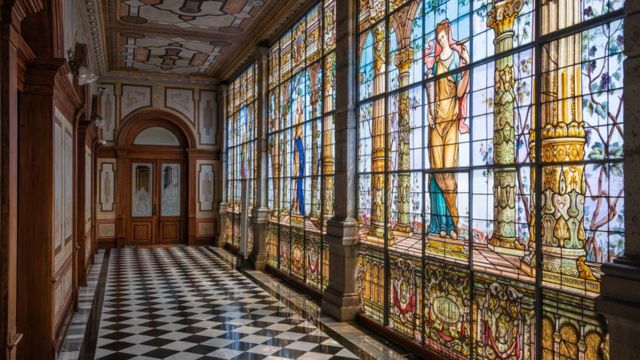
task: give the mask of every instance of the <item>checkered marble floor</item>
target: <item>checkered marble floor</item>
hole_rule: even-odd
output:
[[[163,248],[128,248],[112,250],[97,343],[96,359],[351,359],[358,358],[317,328],[260,288],[242,274],[230,268],[207,247],[180,247]]]

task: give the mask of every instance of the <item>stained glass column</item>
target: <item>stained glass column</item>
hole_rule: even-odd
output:
[[[326,239],[330,247],[329,266],[329,283],[322,300],[322,311],[327,314],[341,321],[354,319],[360,309],[360,301],[358,293],[356,277],[357,262],[356,251],[358,238],[357,233],[355,191],[356,153],[356,114],[355,110],[356,98],[356,85],[355,66],[357,50],[356,37],[356,5],[354,1],[336,1],[336,49],[336,85],[335,138],[335,197],[340,200],[335,202],[335,216],[328,221]]]
[[[638,339],[640,339],[640,213],[636,207],[640,202],[640,131],[624,131],[624,202],[629,206],[625,214],[625,234],[624,255],[615,259],[613,263],[602,264],[604,275],[601,280],[601,295],[597,300],[597,310],[605,315],[610,336],[610,359],[636,359],[640,350]],[[640,2],[628,0],[625,4],[624,33],[624,53],[626,57],[624,64],[624,97],[633,101],[625,101],[624,108],[625,129],[640,129],[640,102],[634,99],[640,98],[640,46],[638,46],[638,37],[640,33]]]
[[[312,121],[312,131],[311,172],[311,196],[313,200],[311,202],[311,207],[309,216],[314,219],[319,217],[320,213],[320,200],[314,198],[319,192],[318,184],[319,180],[318,172],[320,159],[319,158],[319,148],[320,130],[318,126],[319,122],[317,121]],[[315,119],[320,116],[320,109],[318,105],[320,98],[320,88],[313,86],[311,90],[310,98],[312,111],[311,118]],[[316,66],[310,66],[307,70],[309,74],[310,84],[318,84],[318,77],[321,76],[321,64],[317,62]]]
[[[399,116],[398,121],[399,135],[399,140],[398,171],[408,171],[410,167],[410,137],[411,133],[410,114],[410,103],[409,90],[404,90],[399,95]],[[398,223],[395,230],[410,234],[412,230],[410,223],[410,183],[411,175],[405,172],[398,175]],[[409,85],[410,69],[413,58],[413,48],[410,47],[410,39],[407,35],[402,38],[400,45],[402,46],[395,56],[395,64],[399,70],[399,87],[402,88]],[[414,19],[408,19],[405,26],[409,26],[409,32]]]
[[[495,81],[494,106],[494,134],[493,138],[494,152],[494,163],[499,166],[494,170],[494,184],[493,188],[494,204],[494,230],[493,235],[489,242],[489,247],[496,252],[520,256],[524,256],[524,247],[516,241],[516,169],[508,166],[514,164],[515,158],[515,137],[514,126],[515,114],[514,71],[513,56],[509,55],[496,60],[494,77]],[[514,29],[514,22],[523,6],[523,2],[519,0],[506,0],[502,1],[494,1],[493,7],[488,14],[487,26],[493,29],[496,35],[494,41],[496,53],[503,53],[513,48]]]
[[[222,145],[221,149],[222,169],[221,183],[222,191],[221,202],[219,208],[219,234],[220,234],[216,240],[216,246],[223,247],[229,237],[228,230],[227,220],[228,199],[227,182],[229,169],[228,168],[228,149],[227,151],[228,142],[227,135],[229,127],[227,123],[227,99],[228,85],[220,85],[218,89],[218,103],[221,109],[220,113],[222,119]]]
[[[411,209],[410,198],[411,175],[407,172],[410,168],[410,139],[411,135],[410,102],[409,90],[404,90],[399,94],[398,115],[398,168],[399,172],[398,177],[398,223],[395,230],[405,233],[411,233],[410,214]],[[412,4],[401,9],[392,17],[393,27],[395,29],[398,48],[396,52],[394,61],[399,73],[398,87],[402,89],[410,85],[410,71],[414,56],[414,50],[411,45],[411,35],[416,13],[420,5],[420,1],[413,1]]]
[[[542,80],[540,109],[542,121],[540,132],[541,159],[534,158],[536,141],[530,141],[532,160],[544,163],[542,174],[541,208],[542,214],[540,219],[532,219],[530,224],[534,225],[536,221],[541,221],[541,230],[539,243],[542,247],[543,281],[566,287],[599,293],[599,284],[590,267],[586,266],[586,235],[584,226],[585,204],[585,165],[578,162],[584,159],[585,155],[586,132],[582,115],[582,98],[576,95],[582,92],[581,55],[582,55],[580,33],[544,45],[541,57]]]
[[[374,236],[379,241],[384,238],[385,190],[385,162],[387,155],[385,140],[386,123],[385,108],[384,100],[379,99],[374,101],[373,105],[372,124],[372,158],[371,197],[372,201],[371,206],[371,222],[370,235]],[[385,45],[384,38],[386,34],[383,27],[377,26],[373,29],[374,39],[374,95],[385,93]],[[340,99],[339,94],[336,99]]]
[[[267,206],[267,168],[268,164],[267,143],[267,125],[269,117],[268,108],[269,101],[268,92],[268,76],[269,58],[270,52],[268,48],[262,47],[257,48],[257,64],[256,79],[257,83],[256,106],[256,145],[257,149],[256,154],[256,203],[252,211],[253,241],[253,249],[250,249],[250,260],[253,265],[254,269],[261,270],[267,265],[268,259],[268,253],[267,244],[268,232],[269,210]]]
[[[335,160],[333,154],[333,140],[331,134],[331,132],[325,131],[322,138],[323,149],[322,158],[322,172],[323,176],[322,178],[324,191],[323,196],[323,214],[325,218],[329,218],[333,215],[334,201],[334,166]],[[331,117],[324,117],[323,129],[327,129],[332,127],[331,121]]]

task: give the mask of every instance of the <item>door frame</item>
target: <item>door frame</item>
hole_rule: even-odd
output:
[[[186,212],[188,205],[186,188],[187,183],[186,179],[187,175],[186,169],[186,160],[183,149],[171,148],[154,147],[154,149],[138,149],[134,148],[131,152],[129,158],[129,165],[126,171],[128,176],[127,182],[128,186],[125,191],[131,202],[133,187],[133,164],[137,163],[144,164],[152,164],[152,177],[151,181],[152,187],[152,202],[156,208],[152,213],[151,243],[147,244],[138,243],[133,241],[134,233],[134,218],[132,215],[132,204],[130,201],[128,211],[131,224],[129,231],[128,241],[127,245],[151,245],[174,244],[187,244],[187,219]],[[179,164],[181,169],[180,180],[180,238],[183,240],[176,242],[162,242],[160,238],[161,212],[160,194],[161,178],[161,170],[160,166],[164,163]]]
[[[143,110],[138,111],[124,119],[116,140],[115,155],[117,160],[116,189],[116,246],[134,245],[131,240],[131,185],[132,163],[136,161],[162,160],[171,161],[181,161],[182,167],[183,208],[182,213],[183,228],[181,232],[184,239],[181,243],[192,245],[196,243],[196,194],[196,160],[198,152],[196,148],[196,139],[192,130],[183,119],[174,114],[159,110]],[[141,131],[152,127],[162,127],[174,134],[180,142],[179,146],[134,145],[134,140]]]

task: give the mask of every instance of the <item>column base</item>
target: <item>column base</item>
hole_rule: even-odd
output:
[[[465,261],[469,258],[468,251],[468,245],[463,240],[457,239],[452,239],[449,237],[441,237],[438,235],[428,234],[425,252],[432,255],[443,256]]]
[[[255,270],[263,271],[265,268],[268,263],[268,257],[266,253],[262,254],[253,255],[249,258],[252,264],[252,268]]]
[[[227,236],[226,231],[227,233],[227,203],[222,202],[224,203],[220,203],[219,208],[220,225],[219,234],[214,242],[214,246],[217,247],[223,248],[225,244]]]
[[[266,266],[268,262],[267,241],[268,231],[267,227],[269,218],[269,209],[265,208],[254,208],[252,214],[254,223],[252,224],[254,232],[254,248],[249,257],[252,267],[256,270],[263,270]]]
[[[360,301],[357,288],[357,281],[356,277],[357,269],[357,257],[356,250],[358,241],[357,232],[357,224],[355,220],[351,219],[340,220],[333,218],[328,221],[327,226],[327,234],[326,239],[330,247],[329,264],[329,285],[324,292],[322,303],[322,312],[340,321],[346,321],[354,319],[360,310]]]
[[[359,295],[357,293],[349,294],[343,294],[329,287],[324,292],[321,307],[323,313],[332,317],[340,321],[347,321],[355,319],[361,308]]]
[[[609,334],[609,344],[611,359],[621,360],[630,359],[636,359],[640,351],[640,342],[636,339],[640,339],[640,260],[622,257],[617,259],[612,263],[603,264],[602,269],[604,273],[601,284],[601,295],[596,300],[597,310],[606,317]]]
[[[519,243],[517,242],[516,238],[502,238],[498,236],[495,236],[488,241],[488,248],[495,252],[507,255],[513,255],[521,257],[525,255],[524,247]]]

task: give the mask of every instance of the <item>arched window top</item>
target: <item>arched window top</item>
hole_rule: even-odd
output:
[[[141,131],[136,137],[134,141],[134,145],[150,145],[173,146],[180,146],[181,144],[178,138],[170,131],[162,127],[151,127]]]

